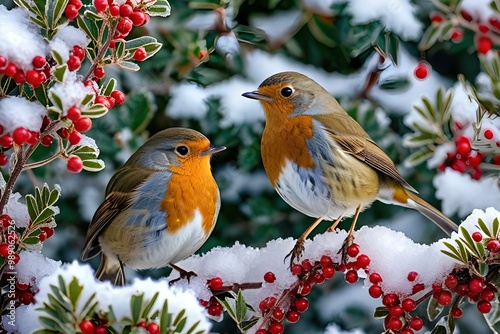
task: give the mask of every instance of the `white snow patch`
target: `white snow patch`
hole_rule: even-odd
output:
[[[0,123],[4,129],[4,133],[12,133],[16,128],[23,127],[31,131],[39,131],[42,124],[43,116],[47,114],[45,107],[37,101],[32,102],[23,97],[13,96],[8,96],[0,100]]]
[[[18,228],[22,228],[26,227],[29,221],[29,216],[26,204],[22,203],[19,201],[22,197],[20,193],[16,192],[11,194],[7,203],[5,207],[5,213],[9,215],[15,222],[15,224]]]

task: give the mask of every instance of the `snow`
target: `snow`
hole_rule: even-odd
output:
[[[470,14],[474,18],[476,18],[483,22],[487,22],[490,17],[494,16],[498,18],[498,13],[493,10],[490,5],[492,0],[463,0],[460,4],[460,9],[464,10]]]
[[[301,1],[303,8],[304,8],[318,15],[327,16],[325,17],[330,17],[334,15],[334,11],[330,8],[336,3],[341,3],[345,1],[333,0],[303,0]]]
[[[346,12],[353,16],[353,25],[369,23],[374,21],[381,20],[387,30],[395,33],[405,40],[410,40],[417,41],[420,37],[423,31],[423,24],[416,18],[415,14],[416,8],[409,0],[372,0],[368,6],[365,0],[350,0],[347,5]]]
[[[108,313],[110,306],[119,321],[126,317],[131,318],[130,304],[129,300],[134,295],[144,294],[145,299],[150,299],[157,291],[159,295],[151,310],[150,314],[161,311],[164,301],[168,300],[169,311],[174,319],[184,309],[187,317],[185,328],[190,328],[195,322],[199,321],[197,330],[209,331],[211,325],[204,315],[203,310],[195,296],[191,292],[169,287],[168,282],[164,280],[160,281],[154,281],[150,279],[142,280],[136,280],[130,285],[123,287],[112,287],[109,282],[97,282],[89,265],[82,265],[75,261],[56,269],[51,267],[52,275],[44,278],[40,282],[35,304],[27,306],[22,306],[17,309],[16,329],[21,333],[29,333],[42,327],[38,318],[43,312],[37,309],[48,301],[48,297],[51,292],[51,285],[59,287],[59,276],[61,276],[67,284],[76,278],[83,287],[81,295],[76,304],[75,309],[76,315],[80,313],[88,299],[94,294],[99,302],[96,312],[103,311]],[[112,326],[118,329],[119,325]],[[11,331],[14,328],[6,328]]]
[[[235,36],[234,33],[232,33],[225,35],[221,35],[216,39],[215,46],[216,51],[225,57],[231,57],[235,55],[240,53],[240,47],[238,41]]]
[[[23,97],[13,96],[6,96],[0,100],[0,123],[3,127],[5,133],[12,133],[17,127],[23,127],[29,130],[38,132],[42,124],[43,116],[47,114],[46,109],[37,101],[30,101]]]
[[[47,277],[55,272],[61,265],[61,261],[57,261],[44,257],[40,252],[28,251],[24,251],[20,253],[20,260],[16,266],[17,276],[18,281],[23,284],[30,283],[34,287],[32,291],[36,291],[40,286],[40,281],[45,277]]]
[[[354,329],[350,331],[345,331],[340,328],[337,324],[329,324],[325,330],[324,334],[364,334],[365,332],[359,329]]]
[[[500,219],[500,212],[493,207],[489,207],[485,209],[487,210],[474,209],[470,215],[462,222],[460,226],[465,228],[471,235],[475,232],[480,232],[486,239],[487,235],[479,229],[478,221],[480,219],[483,221],[490,231],[494,231],[492,227],[494,219]],[[456,237],[463,235],[460,229],[458,234],[453,236]]]
[[[7,203],[5,207],[5,213],[9,215],[15,222],[15,224],[18,228],[22,228],[26,227],[29,221],[29,216],[26,204],[19,201],[22,197],[21,193],[16,192],[11,194]]]
[[[72,48],[77,45],[84,48],[90,43],[90,39],[87,36],[84,31],[75,27],[67,25],[69,26],[64,26],[59,28],[56,34],[53,39],[54,40],[58,39],[65,43],[68,47]]]
[[[23,9],[15,8],[9,11],[4,5],[0,5],[0,55],[4,57],[10,62],[14,63],[16,66],[24,71],[27,71],[33,68],[32,61],[35,56],[46,56],[47,52],[46,44],[37,27],[30,21],[28,12]]]
[[[456,213],[461,217],[465,216],[475,209],[484,209],[491,206],[499,208],[500,198],[500,188],[495,179],[484,176],[479,180],[473,180],[469,174],[463,174],[448,167],[444,172],[437,174],[432,182],[436,188],[436,197],[442,201],[442,212],[446,215],[450,216]]]
[[[57,82],[50,88],[48,93],[50,98],[52,94],[56,95],[62,100],[63,110],[56,110],[64,116],[66,115],[68,109],[74,106],[81,108],[82,106],[82,101],[86,95],[94,92],[91,88],[85,86],[79,78],[77,78],[76,72],[67,71],[62,83]]]
[[[300,18],[302,12],[297,9],[290,9],[292,10],[282,11],[277,10],[270,13],[269,15],[257,14],[251,16],[250,19],[251,26],[263,30],[266,34],[267,40],[272,44],[285,36],[292,25],[294,23]]]

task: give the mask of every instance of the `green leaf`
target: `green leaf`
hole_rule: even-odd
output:
[[[163,306],[160,315],[160,331],[161,333],[165,333],[170,329],[172,322],[172,314],[168,312],[168,300],[166,299],[163,304]]]
[[[374,312],[374,318],[380,319],[381,318],[385,318],[389,313],[387,307],[383,306],[379,306],[381,307],[377,307]]]
[[[154,96],[149,92],[140,92],[136,91],[127,95],[124,105],[120,108],[126,109],[128,115],[127,124],[130,128],[134,134],[138,134],[145,130],[152,118],[157,107],[154,100]]]
[[[244,319],[246,315],[247,311],[247,304],[244,297],[243,293],[241,289],[239,289],[237,294],[235,307],[236,319],[238,323],[241,323]]]
[[[124,40],[117,40],[115,46],[115,47],[113,50],[115,59],[116,59],[119,61],[121,61],[125,54],[125,52],[126,44]]]
[[[461,240],[463,240],[465,247],[469,249],[470,253],[473,254],[477,257],[479,257],[479,255],[476,248],[476,243],[475,243],[467,229],[466,229],[462,226],[460,226],[459,229],[462,236]]]
[[[408,77],[392,77],[394,78],[389,78],[383,81],[379,86],[380,89],[390,91],[402,90],[406,90],[409,86],[410,82],[407,78]]]
[[[185,334],[193,334],[196,329],[198,326],[200,322],[200,320],[197,321],[187,330]]]
[[[158,16],[165,17],[170,15],[171,11],[171,7],[167,0],[163,0],[156,0],[153,5],[147,7],[147,13],[151,16]]]
[[[62,114],[62,113],[64,109],[63,105],[62,100],[53,90],[50,90],[49,93],[49,98],[54,105],[55,109],[55,110],[58,113]],[[51,110],[54,110],[52,107]]]
[[[462,258],[453,253],[445,250],[441,250],[442,253],[455,259],[460,262],[465,262],[461,259]]]
[[[50,29],[54,30],[58,27],[59,23],[59,21],[64,13],[65,10],[69,2],[69,0],[53,0],[49,1],[46,1],[46,7],[45,9],[47,22]]]
[[[424,96],[422,99],[422,101],[427,110],[428,110],[431,120],[436,120],[436,114],[437,114],[436,110],[428,98]]]
[[[63,82],[66,74],[68,70],[68,67],[66,63],[64,63],[64,64],[56,66],[54,71],[53,73],[56,80],[60,82]],[[49,96],[50,98],[50,93],[53,91],[49,91]]]
[[[405,161],[405,164],[410,167],[416,166],[417,165],[431,158],[434,154],[434,153],[429,147],[425,146],[410,155]]]
[[[435,298],[430,298],[427,307],[427,314],[430,321],[434,321],[443,310],[444,308],[443,306],[439,304]]]
[[[80,297],[81,293],[83,290],[83,286],[80,285],[76,277],[72,277],[74,278],[72,280],[68,286],[68,292],[69,292],[68,296],[75,309],[77,304]]]
[[[492,223],[493,236],[497,237],[499,236],[500,228],[500,223],[498,217],[495,217]]]
[[[98,118],[103,116],[110,110],[103,105],[104,104],[97,103],[82,109],[82,115],[86,116],[90,118]]]
[[[42,211],[33,221],[34,224],[43,223],[52,219],[52,218],[56,213],[52,208],[48,207],[42,210]]]
[[[141,317],[144,318],[149,318],[148,315],[155,303],[159,295],[159,292],[156,292],[150,300],[145,306],[142,313]]]
[[[238,323],[235,310],[229,302],[229,297],[224,298],[226,299],[221,299],[217,298],[217,299],[226,310],[231,318],[236,322]]]
[[[83,169],[90,172],[97,172],[102,170],[105,168],[105,164],[103,160],[99,159],[86,159],[88,160],[83,160]]]
[[[490,312],[486,314],[484,314],[484,316],[488,325],[492,330],[492,332],[496,333],[500,333],[500,306],[499,304],[498,293],[496,297],[493,301],[491,301],[492,308]]]
[[[389,55],[393,62],[396,67],[398,64],[399,38],[397,36],[389,31],[385,31],[385,51],[386,55]]]
[[[70,151],[71,154],[74,154],[78,156],[83,160],[96,159],[98,156],[98,152],[94,147],[86,146],[78,146],[74,148],[76,149]]]
[[[141,315],[142,305],[144,294],[139,294],[141,295],[132,295],[130,302],[130,307],[132,319],[132,323],[137,324],[141,319]]]
[[[187,318],[185,315],[186,312],[185,309],[182,309],[177,315],[174,320],[173,322],[173,326],[175,326],[175,332],[179,332],[178,333],[182,332],[185,326],[187,319]]]
[[[88,94],[82,99],[81,104],[84,106],[88,105],[89,103],[93,101],[94,97],[94,95],[90,93]]]
[[[455,324],[453,316],[452,317],[450,313],[446,318],[447,322],[447,325],[450,333],[454,333],[455,329]]]
[[[28,194],[25,196],[28,212],[29,215],[31,220],[34,220],[38,214],[35,198],[30,194]]]
[[[440,32],[440,24],[432,23],[426,30],[423,35],[420,41],[418,46],[419,50],[424,51],[429,49],[438,40]]]
[[[419,147],[424,145],[433,144],[438,137],[439,137],[436,133],[430,132],[425,132],[423,133],[415,133],[408,135],[404,137],[404,146],[411,147]]]
[[[448,332],[445,326],[441,325],[436,325],[431,332],[431,334],[448,334]]]
[[[140,69],[140,67],[136,64],[132,62],[128,61],[120,61],[116,63],[118,66],[124,69],[132,71],[139,71]]]
[[[81,15],[77,16],[77,23],[78,27],[86,33],[87,37],[89,37],[93,42],[97,41],[99,34],[99,30],[95,21],[95,19],[91,19],[91,17],[86,15],[86,14],[91,11],[87,11],[86,10],[85,15]]]

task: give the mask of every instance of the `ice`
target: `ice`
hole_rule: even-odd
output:
[[[30,21],[28,12],[20,8],[15,8],[9,11],[4,5],[0,5],[0,55],[4,57],[10,62],[14,63],[16,66],[24,71],[27,71],[33,68],[32,61],[35,56],[46,56],[47,52],[47,46],[37,27]]]
[[[2,125],[5,133],[12,133],[16,128],[23,127],[29,130],[38,132],[42,124],[43,116],[47,114],[46,109],[37,101],[32,102],[23,97],[13,96],[8,96],[0,99],[0,125]]]
[[[491,206],[499,208],[500,198],[500,188],[495,179],[485,176],[478,180],[474,180],[468,173],[461,173],[450,168],[446,168],[444,172],[440,173],[434,177],[433,183],[436,188],[436,197],[442,201],[442,212],[447,215],[452,215],[456,213],[460,216],[464,217],[475,209],[484,209]]]

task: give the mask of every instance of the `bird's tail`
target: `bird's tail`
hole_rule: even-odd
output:
[[[124,286],[125,282],[125,278],[122,261],[118,260],[110,259],[103,253],[101,253],[101,261],[98,269],[95,274],[96,278],[102,281],[110,281],[114,285],[120,286]]]
[[[415,194],[408,191],[405,192],[408,196],[407,206],[416,210],[428,218],[441,228],[447,235],[451,235],[452,232],[458,232],[458,225],[452,221],[441,212]]]

